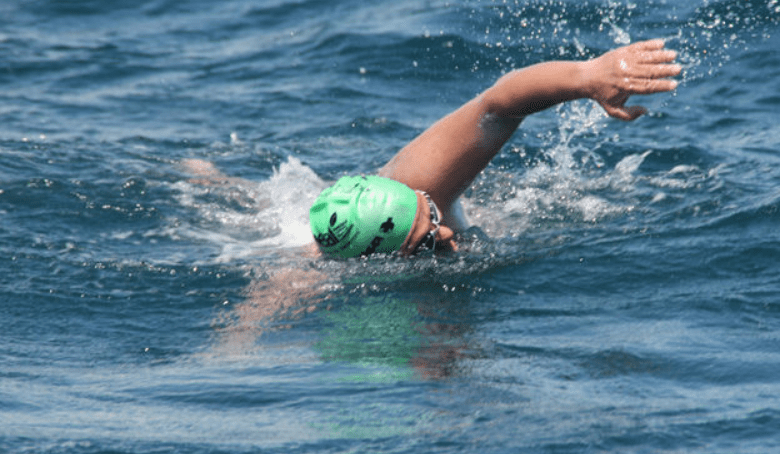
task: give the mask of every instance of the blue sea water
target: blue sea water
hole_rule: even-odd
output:
[[[569,0],[489,1],[104,0],[4,0],[0,10],[0,452],[53,453],[269,452],[550,453],[775,453],[780,447],[780,1],[591,1]],[[648,38],[664,38],[686,68],[675,93],[633,98],[651,113],[631,124],[611,120],[590,102],[574,102],[531,117],[465,195],[466,213],[484,234],[464,234],[460,253],[447,256],[338,262],[308,258],[300,248],[310,240],[306,224],[309,203],[328,182],[345,173],[371,173],[426,127],[485,88],[507,71],[550,59],[587,59],[617,46]],[[225,177],[204,182],[187,167],[194,160],[211,162]]]

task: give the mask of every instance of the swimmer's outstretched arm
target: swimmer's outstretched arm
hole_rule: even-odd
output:
[[[502,77],[490,88],[433,125],[410,143],[379,171],[380,175],[398,180],[412,188],[428,192],[439,207],[445,211],[445,219],[452,204],[497,153],[514,132],[524,117],[563,102],[585,98],[596,100],[609,115],[627,121],[634,120],[646,112],[641,106],[624,106],[630,95],[659,93],[676,89],[677,82],[668,78],[680,74],[681,66],[672,63],[676,57],[676,52],[664,49],[663,40],[651,40],[637,43],[616,49],[592,60],[580,62],[562,61],[542,63],[509,73]]]

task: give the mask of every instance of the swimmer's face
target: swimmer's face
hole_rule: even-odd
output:
[[[439,223],[440,219],[440,213],[432,211],[427,199],[423,193],[417,192],[418,203],[416,216],[410,232],[400,249],[401,255],[409,255],[428,250],[433,246],[433,238],[436,245],[448,247],[454,249],[454,244],[453,240],[454,234],[451,229]]]

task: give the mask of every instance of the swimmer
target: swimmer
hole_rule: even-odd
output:
[[[646,95],[674,90],[678,84],[671,78],[680,74],[682,67],[674,62],[678,53],[667,49],[663,40],[649,40],[618,48],[588,61],[550,61],[513,71],[503,76],[491,87],[434,124],[402,149],[373,176],[345,176],[321,193],[310,209],[310,224],[316,247],[312,245],[312,252],[335,258],[350,258],[379,253],[396,253],[407,257],[423,251],[457,250],[454,233],[468,228],[461,213],[458,198],[510,138],[525,117],[564,102],[579,99],[593,99],[611,116],[626,121],[634,120],[647,112],[642,106],[625,106],[631,95]],[[209,163],[197,159],[183,162],[189,171],[202,177],[201,184],[229,185],[234,179],[224,176]]]
[[[510,138],[525,117],[566,101],[585,98],[597,101],[610,116],[627,121],[634,120],[646,112],[643,107],[625,105],[630,95],[666,92],[678,87],[672,78],[681,72],[681,67],[674,63],[676,52],[664,49],[664,41],[651,40],[619,48],[589,61],[578,62],[562,61],[542,63],[506,74],[491,87],[430,127],[401,150],[374,176],[344,176],[320,194],[310,209],[310,223],[315,242],[303,253],[307,258],[321,255],[337,258],[359,257],[379,252],[407,256],[426,251],[455,250],[454,233],[467,227],[459,214],[458,198]],[[274,326],[268,321],[294,318],[313,311],[328,298],[336,283],[320,269],[292,267],[266,267],[257,271],[263,278],[251,283],[247,291],[247,300],[233,307],[228,323],[218,319],[220,341],[216,347],[216,354],[242,354],[253,348],[258,337]],[[190,180],[198,184],[221,187],[242,187],[242,179],[225,176],[210,163],[195,159],[183,161],[184,167],[199,178]],[[425,374],[441,376],[460,352],[447,344],[433,354],[421,353],[409,360]]]
[[[626,121],[634,120],[647,112],[642,106],[625,106],[631,95],[646,95],[674,90],[678,84],[670,78],[680,74],[682,67],[674,62],[677,52],[665,49],[663,40],[649,40],[622,47],[587,61],[555,61],[538,64],[506,74],[491,87],[434,124],[396,154],[375,176],[343,177],[319,195],[310,210],[311,229],[319,249],[325,256],[346,258],[364,256],[377,252],[412,255],[423,250],[446,249],[457,250],[453,233],[466,227],[459,213],[458,198],[510,138],[525,117],[563,102],[579,99],[593,99],[611,116]]]

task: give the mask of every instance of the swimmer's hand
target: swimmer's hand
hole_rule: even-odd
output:
[[[672,63],[677,55],[676,51],[664,49],[664,40],[657,39],[637,43],[616,49],[587,62],[582,63],[583,78],[588,97],[598,102],[610,116],[627,121],[631,121],[646,113],[646,108],[639,106],[624,106],[629,97],[634,94],[643,95],[671,91],[677,87],[677,81],[668,78],[681,74],[682,66]]]
[[[191,183],[204,186],[226,186],[230,185],[239,186],[245,184],[241,178],[229,177],[216,168],[213,163],[199,159],[185,159],[181,162],[181,166],[184,171],[196,177],[189,180]]]

